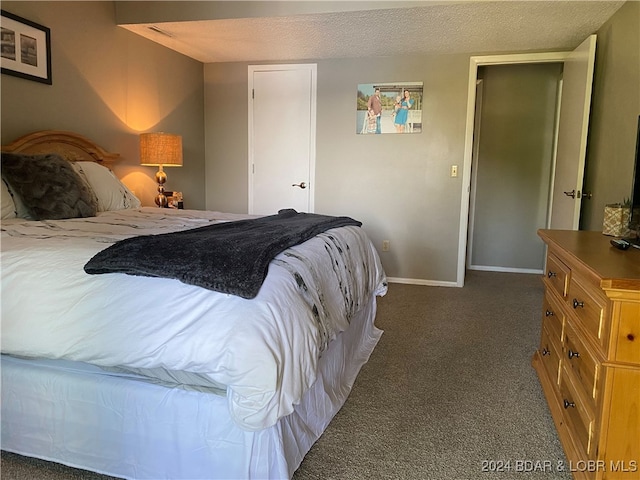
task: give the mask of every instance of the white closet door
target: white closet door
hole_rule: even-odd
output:
[[[275,214],[281,208],[293,208],[298,211],[313,212],[315,149],[316,79],[316,65],[262,65],[264,66],[249,66],[249,214]]]

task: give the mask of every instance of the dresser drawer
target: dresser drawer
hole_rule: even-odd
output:
[[[562,306],[557,303],[549,292],[545,290],[545,295],[543,301],[543,310],[542,314],[543,320],[543,326],[547,328],[550,335],[560,343],[563,341],[563,329],[565,317]]]
[[[576,388],[581,388],[583,392],[591,401],[593,407],[598,398],[600,387],[600,377],[601,363],[598,359],[595,353],[591,351],[572,327],[570,320],[565,324],[563,349],[564,363],[572,373],[577,382]]]
[[[563,298],[567,296],[569,282],[571,277],[571,270],[559,259],[550,252],[547,257],[546,274],[546,278],[549,286]]]
[[[569,284],[568,294],[566,298],[569,310],[573,312],[578,323],[584,331],[591,335],[596,342],[604,348],[605,347],[604,330],[604,323],[607,307],[607,301],[596,294],[591,292],[591,288],[582,283],[578,277],[574,275]]]
[[[591,459],[594,458],[595,447],[594,416],[588,402],[580,392],[569,370],[563,365],[560,371],[560,393],[564,417],[574,443],[585,453],[587,458]]]
[[[553,341],[552,336],[544,326],[543,326],[539,351],[546,373],[556,387],[556,389],[559,383],[560,367],[560,360],[562,353],[562,347],[558,340]]]

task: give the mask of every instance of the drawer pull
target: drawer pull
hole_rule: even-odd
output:
[[[545,316],[547,317],[552,316],[554,316],[554,312],[550,310],[547,309],[545,312]]]
[[[569,349],[568,354],[568,358],[571,359],[575,357],[576,358],[580,358],[580,356],[579,352]]]
[[[584,308],[584,302],[581,302],[574,298],[572,304],[573,302],[573,308],[576,309],[579,307]]]
[[[547,274],[548,278],[557,277],[557,274],[554,272],[550,270],[549,270]]]
[[[542,356],[545,356],[550,355],[551,352],[550,351],[546,346],[545,348],[543,348],[542,352]]]
[[[567,409],[570,407],[575,408],[575,402],[570,402],[569,400],[565,399],[564,400],[564,408]]]

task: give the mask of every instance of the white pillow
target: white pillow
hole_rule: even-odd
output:
[[[2,220],[7,219],[16,218],[16,207],[12,196],[9,190],[5,181],[1,180],[1,218]]]
[[[72,162],[75,169],[91,188],[96,196],[98,212],[137,208],[141,206],[141,202],[115,175],[111,170],[97,163],[85,161],[79,162]]]

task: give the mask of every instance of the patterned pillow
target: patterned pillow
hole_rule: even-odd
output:
[[[95,162],[79,161],[72,164],[77,173],[85,180],[95,195],[97,203],[97,212],[137,208],[141,207],[141,202],[115,175],[111,170]]]
[[[25,206],[30,216],[35,220],[58,219],[95,216],[97,206],[93,195],[89,188],[72,167],[70,163],[56,154],[26,155],[7,153],[1,153],[1,174],[13,193],[18,196]]]

